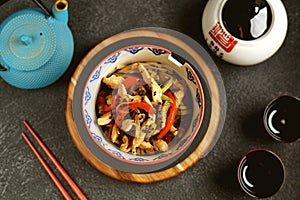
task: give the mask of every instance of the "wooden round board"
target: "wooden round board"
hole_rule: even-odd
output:
[[[181,33],[172,30],[160,28],[142,28],[124,32],[113,36],[100,43],[91,50],[80,63],[70,81],[67,95],[66,108],[66,119],[70,134],[76,146],[81,153],[90,164],[103,173],[113,178],[124,181],[143,183],[149,183],[161,181],[174,177],[182,173],[192,166],[202,158],[208,154],[216,143],[221,133],[225,119],[226,111],[226,97],[223,82],[219,72],[213,61],[205,50],[195,41],[189,37]],[[209,109],[206,109],[204,124],[201,128],[202,134],[198,134],[187,152],[175,161],[160,169],[152,172],[144,172],[144,173],[127,170],[122,171],[105,160],[95,153],[95,149],[89,148],[90,144],[94,143],[91,138],[85,136],[76,121],[76,109],[79,104],[74,104],[78,97],[82,97],[82,94],[75,94],[79,87],[80,78],[82,79],[87,65],[96,64],[100,61],[96,58],[99,52],[103,51],[116,44],[121,45],[124,43],[138,43],[141,41],[151,42],[152,40],[156,42],[159,41],[161,45],[166,45],[166,48],[182,56],[183,50],[189,53],[183,57],[187,60],[194,66],[198,66],[203,80],[201,80],[204,87],[206,97],[205,101],[208,101]]]

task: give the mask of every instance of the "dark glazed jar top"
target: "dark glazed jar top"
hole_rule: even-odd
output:
[[[269,29],[271,25],[272,19],[272,15],[270,7],[266,0],[228,0],[225,4],[222,11],[222,20],[224,25],[228,32],[238,39],[245,40],[253,40],[258,38],[265,34]]]

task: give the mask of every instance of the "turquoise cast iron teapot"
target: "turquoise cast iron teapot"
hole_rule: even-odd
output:
[[[74,48],[74,43],[72,34],[67,24],[68,22],[68,2],[65,0],[57,0],[52,8],[52,12],[48,11],[40,1],[34,0],[34,2],[40,7],[38,8],[21,10],[16,12],[3,21],[0,26],[0,77],[10,84],[16,87],[26,89],[32,89],[44,87],[49,85],[56,81],[67,69],[72,59]]]

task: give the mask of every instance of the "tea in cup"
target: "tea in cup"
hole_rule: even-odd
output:
[[[254,149],[245,154],[241,159],[238,166],[238,172],[237,174],[239,183],[243,190],[249,195],[253,197],[260,198],[264,198],[269,197],[273,195],[280,189],[282,185],[284,180],[285,174],[284,166],[281,160],[276,154],[269,150],[263,149]]]
[[[266,106],[263,117],[264,126],[269,135],[275,139],[282,142],[294,142],[300,139],[300,134],[300,99],[290,96],[284,95],[286,96],[280,96],[273,100]]]

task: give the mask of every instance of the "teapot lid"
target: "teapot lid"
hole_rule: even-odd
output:
[[[0,50],[2,58],[6,66],[13,68],[17,70],[28,71],[35,70],[43,66],[51,58],[55,51],[56,47],[56,34],[52,26],[49,21],[50,19],[46,18],[45,15],[40,12],[32,10],[25,11],[20,11],[7,18],[2,24],[0,28]]]

